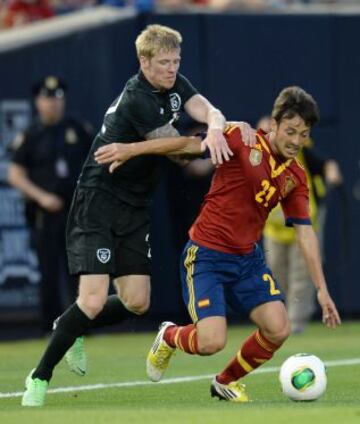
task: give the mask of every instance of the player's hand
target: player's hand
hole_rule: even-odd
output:
[[[251,127],[247,122],[239,121],[237,122],[228,122],[228,124],[231,124],[236,126],[240,129],[242,137],[244,144],[250,147],[254,147],[255,146],[257,141],[256,136],[256,130]]]
[[[326,289],[319,289],[317,293],[318,300],[320,305],[322,309],[322,320],[325,325],[330,328],[335,328],[336,326],[341,324],[341,320],[339,314],[335,305],[329,294]]]
[[[120,167],[124,162],[117,161],[113,161],[115,162],[112,162],[109,168],[109,173],[113,173],[114,172],[116,168]]]
[[[63,208],[64,204],[62,199],[58,196],[54,194],[46,192],[45,192],[39,197],[38,201],[39,205],[44,209],[49,212],[57,212],[59,211]]]
[[[202,145],[202,149],[208,148],[210,152],[211,160],[214,165],[220,165],[223,163],[223,159],[226,161],[230,160],[230,158],[233,154],[229,147],[221,129],[209,129],[207,133],[207,137],[203,140]]]
[[[112,143],[101,147],[96,150],[94,155],[96,163],[103,164],[111,164],[109,168],[109,172],[112,173],[116,168],[120,166],[128,160],[132,158],[132,153],[131,155],[132,150],[130,144],[118,143]]]

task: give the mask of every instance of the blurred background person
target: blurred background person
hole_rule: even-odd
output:
[[[288,6],[300,2],[297,0],[201,0],[197,3],[208,7],[216,11],[232,10],[241,9],[245,10],[258,11],[274,8],[283,8]]]
[[[55,13],[52,6],[48,0],[10,0],[5,4],[3,5],[3,9],[1,15],[1,23],[0,27],[5,28],[9,28],[19,26],[36,21],[53,17]]]
[[[8,174],[9,183],[20,190],[26,198],[26,218],[32,234],[32,241],[37,252],[41,274],[40,290],[41,316],[41,329],[45,332],[50,331],[54,319],[62,313],[65,307],[74,300],[76,293],[76,284],[69,276],[66,263],[65,242],[65,228],[67,215],[75,185],[92,140],[91,128],[70,117],[65,116],[65,98],[66,84],[56,76],[48,76],[33,86],[37,115],[24,132],[18,134],[10,145],[10,164]]]
[[[277,206],[270,214],[264,229],[264,249],[268,265],[272,270],[280,285],[285,296],[288,313],[293,333],[301,333],[315,312],[316,302],[316,293],[302,255],[295,239],[295,234],[293,229],[285,226],[283,213],[281,207]],[[321,202],[326,193],[325,183],[329,188],[339,186],[342,182],[342,175],[336,160],[322,158],[314,151],[313,141],[309,140],[298,156],[298,159],[304,167],[306,172],[310,191],[310,215],[314,227],[322,236],[323,219],[320,219],[319,208],[325,207]],[[266,132],[270,132],[271,116],[264,116],[258,121],[257,128],[262,128]]]

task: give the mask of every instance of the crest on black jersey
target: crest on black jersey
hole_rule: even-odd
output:
[[[172,112],[176,112],[180,110],[181,104],[181,99],[178,93],[171,93],[170,96],[170,104]]]

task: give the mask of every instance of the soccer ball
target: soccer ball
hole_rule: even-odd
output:
[[[321,397],[325,391],[327,383],[326,368],[324,364],[317,356],[305,353],[300,353],[290,357],[282,364],[279,375],[282,390],[285,396],[294,401],[310,401],[315,400]]]

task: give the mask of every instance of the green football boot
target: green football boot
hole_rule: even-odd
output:
[[[32,375],[35,370],[34,368],[29,374],[26,379],[25,384],[26,389],[23,395],[21,405],[24,406],[35,407],[44,405],[46,393],[49,385],[48,381],[37,378],[32,379]]]
[[[85,375],[87,367],[87,359],[86,354],[84,350],[84,337],[78,337],[73,344],[65,354],[65,359],[71,371],[81,376]]]

